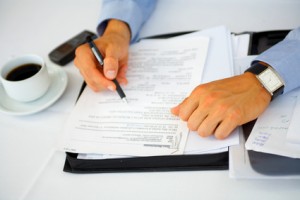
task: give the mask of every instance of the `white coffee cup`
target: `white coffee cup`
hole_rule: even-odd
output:
[[[39,98],[44,95],[47,91],[49,87],[51,81],[44,60],[40,56],[34,55],[24,55],[11,60],[2,67],[0,73],[1,74],[0,78],[4,89],[8,96],[15,100],[23,102],[27,102],[35,100]],[[30,75],[24,79],[23,75],[19,76],[19,80],[17,71],[20,73],[27,71],[25,70],[30,71],[29,64],[35,64],[31,67],[36,66],[36,67],[40,66],[36,73]],[[15,68],[19,68],[18,70]],[[13,77],[15,78],[8,78]]]

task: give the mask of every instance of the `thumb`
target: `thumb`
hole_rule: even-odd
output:
[[[119,63],[119,59],[116,55],[112,49],[108,48],[106,52],[106,55],[104,61],[103,72],[106,78],[110,79],[111,80],[115,79],[118,73]]]
[[[115,79],[117,75],[118,71],[118,60],[116,58],[110,57],[106,57],[104,60],[104,65],[103,72],[106,78],[107,78],[111,80]]]

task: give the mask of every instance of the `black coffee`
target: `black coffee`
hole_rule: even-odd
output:
[[[41,66],[40,65],[31,63],[32,64],[26,64],[19,66],[15,68],[11,71],[10,71],[6,77],[7,80],[12,81],[18,81],[26,79],[36,74],[41,68]]]

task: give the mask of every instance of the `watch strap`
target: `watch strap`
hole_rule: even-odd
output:
[[[257,62],[253,64],[244,72],[249,72],[255,74],[257,76],[267,69],[270,68],[278,77],[281,80],[280,76],[279,76],[273,68],[267,64],[262,62]],[[284,89],[284,85],[283,85],[276,90],[271,93],[271,92],[267,90],[271,95],[271,101],[275,99],[275,98],[283,93]]]
[[[250,72],[256,75],[258,75],[263,72],[263,71],[267,69],[268,66],[265,64],[261,62],[257,62],[253,64],[252,63],[251,67],[250,67],[244,72]]]

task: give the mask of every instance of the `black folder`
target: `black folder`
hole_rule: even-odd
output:
[[[63,171],[73,173],[96,173],[119,172],[146,172],[169,171],[205,170],[224,170],[228,169],[229,160],[229,156],[228,152],[210,154],[190,155],[173,155],[159,156],[139,157],[104,159],[97,160],[91,159],[89,160],[76,158],[79,154],[66,152],[66,159]],[[251,32],[250,34],[251,38],[251,42],[249,50],[249,54],[252,55],[258,54],[262,52],[283,39],[289,31],[285,30],[283,31]],[[186,32],[174,33],[149,37],[150,38],[167,38],[181,35],[193,32],[194,31],[188,31]],[[86,85],[83,84],[82,91]]]

